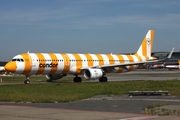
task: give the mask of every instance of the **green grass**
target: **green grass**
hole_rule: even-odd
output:
[[[129,91],[134,90],[168,90],[170,94],[180,94],[180,81],[176,80],[156,81],[126,81],[118,82],[96,83],[87,82],[79,83],[72,83],[72,78],[62,78],[65,80],[59,80],[55,82],[57,83],[51,84],[44,84],[40,82],[44,82],[47,80],[42,76],[35,77],[37,76],[31,78],[31,83],[34,82],[39,82],[39,84],[21,84],[11,85],[13,84],[5,85],[1,85],[2,83],[0,83],[0,100],[2,102],[32,102],[39,103],[44,102],[42,103],[57,102],[66,102],[78,100],[91,97],[97,95],[117,95],[128,94]],[[10,83],[10,82],[14,81],[23,83],[24,79],[24,77],[3,77],[3,83]],[[69,83],[65,83],[61,81],[69,81]]]
[[[3,83],[23,83],[25,79],[25,76],[23,75],[17,75],[13,76],[0,76],[1,79],[2,77]],[[36,76],[35,74],[35,76],[31,76],[30,79],[31,82],[47,82],[47,80],[45,76],[43,75]],[[65,77],[60,80],[54,81],[57,82],[72,82],[73,80],[73,78],[71,77]]]

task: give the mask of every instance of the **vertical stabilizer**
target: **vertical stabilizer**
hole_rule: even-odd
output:
[[[148,59],[151,57],[152,50],[154,39],[154,30],[149,30],[145,37],[144,38],[138,50],[135,54],[135,55],[140,56],[142,56]]]
[[[178,60],[178,63],[180,67],[180,60]]]

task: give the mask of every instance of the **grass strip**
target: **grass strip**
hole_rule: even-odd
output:
[[[97,83],[67,83],[41,84],[42,83],[36,84],[30,84],[26,85],[22,84],[14,85],[0,85],[0,101],[3,102],[24,102],[43,103],[66,102],[67,102],[88,98],[97,95],[117,95],[128,94],[129,91],[134,90],[168,90],[170,94],[179,95],[180,93],[180,81],[176,80],[166,80],[164,81],[125,81],[117,82]],[[36,78],[33,79],[37,79],[33,81],[37,81],[40,77]]]

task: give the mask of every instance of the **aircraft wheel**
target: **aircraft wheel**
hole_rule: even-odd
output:
[[[82,78],[80,77],[75,77],[74,80],[74,82],[78,83],[76,82],[81,82],[82,80]]]
[[[47,80],[47,82],[54,82],[51,80]]]
[[[107,82],[108,78],[107,80],[107,77],[101,77],[100,79],[99,77],[99,82]]]
[[[30,81],[29,80],[25,80],[24,83],[25,84],[30,84]]]

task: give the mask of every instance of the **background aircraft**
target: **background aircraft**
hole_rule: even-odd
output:
[[[5,72],[5,70],[4,66],[0,66],[0,72]]]
[[[180,60],[178,60],[178,65],[166,65],[164,66],[170,70],[176,69],[180,69]]]

